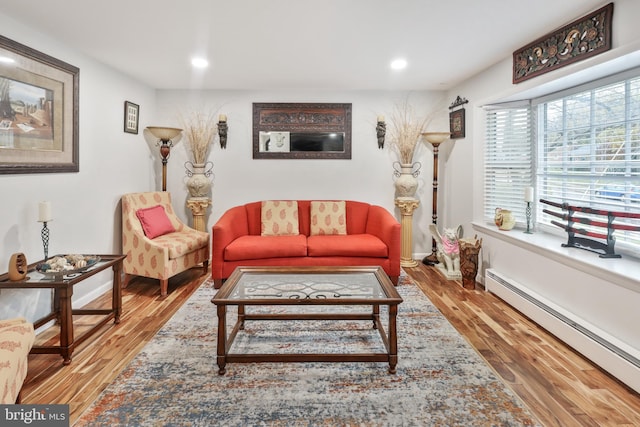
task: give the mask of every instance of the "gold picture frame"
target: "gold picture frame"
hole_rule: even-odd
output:
[[[78,130],[79,68],[0,35],[0,174],[79,172],[79,139]]]

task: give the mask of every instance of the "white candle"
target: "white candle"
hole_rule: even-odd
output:
[[[534,192],[534,188],[532,187],[526,187],[525,189],[524,198],[525,202],[533,202]]]
[[[219,121],[222,122],[226,122],[227,120],[227,116],[224,114],[220,114],[219,117]]]
[[[52,217],[51,208],[51,202],[47,201],[43,201],[39,203],[39,222],[47,222],[51,221]]]
[[[379,122],[384,122],[384,116],[382,115],[378,115],[377,120]]]

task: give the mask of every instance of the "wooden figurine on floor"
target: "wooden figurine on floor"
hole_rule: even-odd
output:
[[[478,271],[479,257],[479,253],[481,248],[482,240],[483,239],[477,240],[477,235],[472,239],[459,239],[460,255],[460,268],[462,276],[462,284],[465,289],[475,289],[476,277]]]

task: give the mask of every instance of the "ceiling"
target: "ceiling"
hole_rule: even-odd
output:
[[[511,55],[513,51],[607,3],[601,0],[326,0],[312,2],[308,0],[110,0],[97,2],[84,0],[39,1],[5,0],[2,13],[155,88],[162,89],[244,89],[267,90],[311,89],[328,90],[445,90]],[[193,70],[190,64],[192,56],[206,56],[211,64],[204,70]],[[389,63],[400,56],[408,61],[407,69],[399,71],[390,70]]]

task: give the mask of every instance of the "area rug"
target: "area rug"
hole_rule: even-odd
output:
[[[387,373],[387,363],[228,363],[225,376],[219,376],[216,361],[216,307],[210,301],[216,291],[208,280],[202,285],[73,425],[80,426],[423,426],[533,426],[539,424],[514,393],[499,380],[494,372],[407,276],[403,275],[398,290],[404,300],[398,309],[398,364],[395,376]],[[369,321],[255,321],[249,322],[233,344],[233,352],[345,352],[384,351],[383,343]]]

